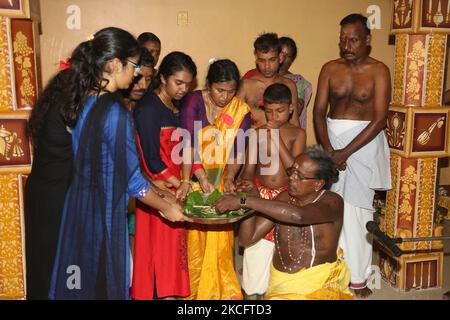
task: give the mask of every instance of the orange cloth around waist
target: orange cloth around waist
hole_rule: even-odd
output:
[[[255,176],[254,179],[255,186],[256,186],[258,190],[261,197],[261,198],[271,200],[275,199],[279,194],[289,189],[287,185],[274,189],[263,186],[257,176]]]

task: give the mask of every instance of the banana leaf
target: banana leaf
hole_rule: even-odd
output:
[[[210,194],[205,202],[205,205],[211,205],[213,204],[222,197],[222,193],[215,189],[214,192],[213,192]]]

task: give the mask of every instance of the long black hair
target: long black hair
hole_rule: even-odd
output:
[[[127,63],[127,58],[135,56],[139,54],[139,47],[135,38],[128,32],[119,28],[109,27],[99,31],[94,35],[93,39],[83,42],[76,47],[71,56],[69,68],[56,74],[49,82],[36,103],[31,114],[28,125],[28,134],[36,147],[36,145],[47,113],[50,107],[54,105],[58,107],[66,125],[71,128],[75,126],[88,96],[93,93],[99,94],[106,86],[108,82],[103,76],[107,62],[115,58],[119,59],[124,65]]]
[[[155,78],[152,82],[151,91],[155,90],[161,86],[161,75],[165,79],[173,75],[177,72],[182,71],[186,71],[190,73],[195,78],[197,74],[197,69],[195,64],[190,56],[182,52],[174,51],[165,56],[162,61],[159,67],[158,72]]]

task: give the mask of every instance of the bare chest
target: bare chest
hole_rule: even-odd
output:
[[[295,140],[295,136],[292,130],[288,128],[283,128],[279,129],[274,129],[270,130],[270,140],[269,138],[269,129],[260,129],[258,132],[259,141],[258,139],[258,147],[265,149],[266,153],[259,153],[266,155],[272,155],[272,147],[275,149],[274,154],[279,154],[279,144],[282,143],[285,145],[288,150],[292,150]]]
[[[348,102],[353,102],[363,104],[368,103],[373,100],[374,92],[374,79],[366,73],[362,72],[355,72],[345,71],[347,72],[338,73],[334,76],[330,78],[330,88],[329,93],[331,101],[339,101],[344,100]]]
[[[247,102],[251,108],[258,109],[263,106],[263,97],[266,86],[264,83],[260,82],[256,82],[249,91],[247,95]]]

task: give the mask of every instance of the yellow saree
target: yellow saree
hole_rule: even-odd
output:
[[[234,244],[234,232],[233,225],[220,225],[216,226],[200,225],[192,225],[188,230],[188,259],[191,294],[187,299],[208,300],[233,300],[243,299],[241,289],[234,268],[233,250]],[[247,104],[235,96],[218,117],[214,125],[210,125],[203,128],[199,137],[199,153],[201,161],[210,181],[218,190],[222,192],[226,164],[234,143],[237,132],[245,116],[250,110]]]
[[[333,263],[325,263],[311,268],[303,269],[293,274],[282,272],[277,270],[272,266],[269,288],[266,293],[265,299],[270,300],[352,300],[353,296],[349,289],[350,277],[350,273],[348,268],[342,258],[342,250],[340,250],[337,260]]]

